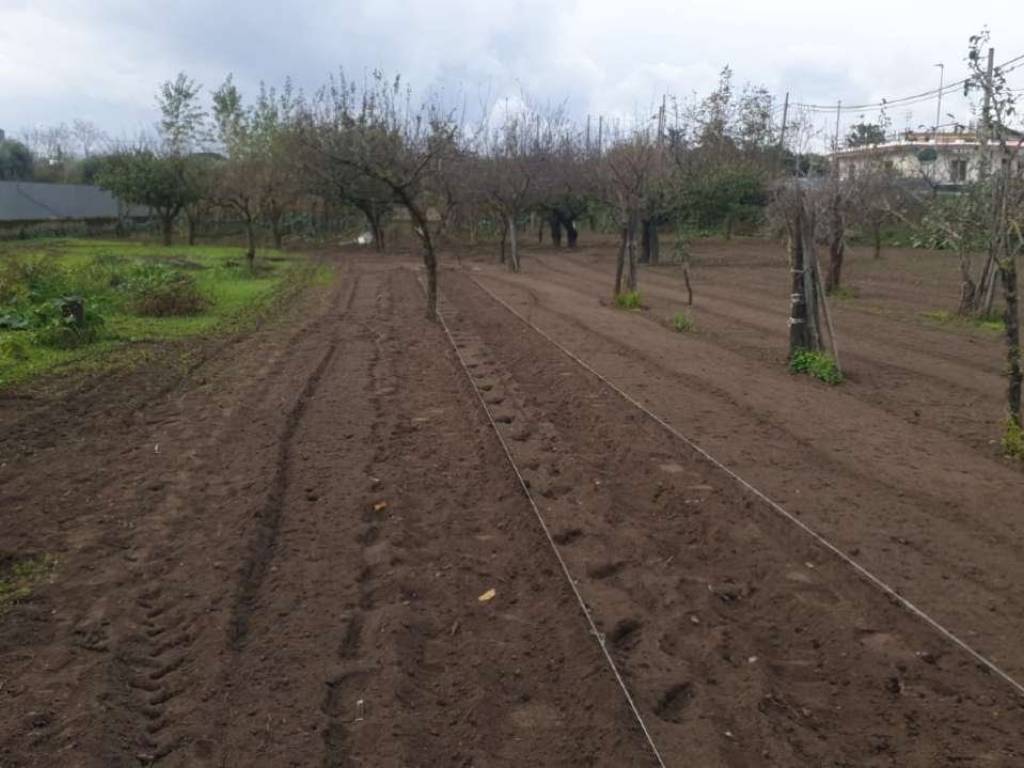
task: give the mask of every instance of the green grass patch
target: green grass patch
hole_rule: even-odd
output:
[[[28,597],[36,585],[51,578],[56,568],[57,559],[49,555],[38,555],[28,557],[0,556],[0,616],[14,604]]]
[[[0,389],[57,369],[102,369],[106,363],[138,342],[157,342],[213,333],[234,327],[266,306],[272,299],[297,281],[326,285],[334,275],[328,265],[311,268],[302,256],[293,257],[274,251],[261,251],[254,270],[250,270],[240,247],[220,246],[164,246],[133,242],[61,239],[0,245]]]
[[[632,291],[620,293],[615,296],[615,302],[617,307],[626,310],[637,310],[642,309],[642,298],[639,291]]]
[[[829,298],[834,298],[840,300],[850,300],[859,298],[859,290],[854,287],[847,287],[843,286],[835,289],[829,294]]]
[[[672,325],[675,331],[682,333],[687,332],[692,332],[695,328],[694,322],[684,312],[677,312],[672,319]]]
[[[1024,459],[1024,427],[1008,417],[1002,441],[1002,445],[1005,455],[1019,459]]]
[[[1005,325],[1003,319],[998,316],[976,317],[962,316],[952,312],[942,310],[923,313],[924,318],[937,323],[965,328],[975,328],[989,332],[1000,333],[1005,332]]]
[[[809,375],[831,385],[842,383],[843,376],[834,359],[826,353],[806,350],[799,350],[791,356],[789,367],[792,373],[801,373]]]

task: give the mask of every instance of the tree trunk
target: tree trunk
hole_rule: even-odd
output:
[[[991,316],[995,292],[995,284],[999,276],[999,268],[996,259],[990,255],[983,270],[976,297],[975,314],[979,317],[986,318]]]
[[[966,252],[961,251],[959,255],[960,283],[960,298],[958,310],[958,315],[962,317],[967,317],[972,315],[975,311],[977,299],[977,288],[973,280],[971,273],[971,262],[969,257]]]
[[[683,274],[686,290],[687,288],[688,300],[688,305],[693,306],[693,294],[690,277],[689,262],[688,257],[683,264]]]
[[[834,195],[829,205],[829,263],[825,286],[825,294],[830,294],[841,287],[841,278],[843,262],[845,252],[844,229],[840,205],[842,201],[838,195]]]
[[[279,250],[282,248],[283,240],[283,234],[281,227],[280,215],[272,216],[270,221],[274,246],[275,249]]]
[[[642,255],[640,259],[641,263],[645,263],[655,265],[660,263],[660,241],[657,222],[653,219],[647,219],[642,222]]]
[[[820,351],[823,347],[823,337],[821,332],[820,285],[820,277],[817,273],[817,265],[814,216],[813,212],[805,212],[804,219],[803,243],[804,261],[804,284],[808,338],[810,345],[809,350]]]
[[[518,253],[517,249],[516,228],[515,218],[510,215],[507,218],[507,226],[509,237],[509,268],[514,272],[520,272],[520,267]]]
[[[638,288],[637,265],[637,249],[636,236],[639,225],[639,215],[635,214],[630,217],[628,230],[629,230],[627,246],[628,261],[627,262],[627,291],[634,294]]]
[[[574,219],[568,219],[565,224],[567,236],[567,244],[570,249],[575,249],[577,246],[579,231]]]
[[[813,268],[814,260],[808,250],[813,247],[813,222],[808,221],[808,215],[801,202],[790,223],[790,253],[792,284],[789,329],[789,345],[790,357],[800,350],[816,351],[820,349],[820,337],[817,324],[817,309],[815,300],[817,291]]]
[[[791,358],[799,351],[808,349],[810,345],[807,330],[807,309],[805,293],[804,275],[805,263],[803,243],[803,212],[798,210],[790,224],[790,261],[792,281],[789,326],[789,353]]]
[[[426,217],[419,209],[411,197],[403,188],[392,186],[393,190],[409,213],[414,227],[423,247],[423,258],[427,276],[427,318],[432,321],[437,321],[438,317],[437,312],[438,288],[437,281],[437,260],[432,237]]]
[[[164,246],[168,246],[172,245],[173,235],[174,215],[166,215],[162,217],[162,242]]]
[[[549,217],[549,224],[551,233],[552,243],[556,248],[562,246],[562,223],[560,217],[557,213],[552,213]]]
[[[189,215],[187,223],[187,242],[189,246],[195,246],[197,225],[198,223],[197,218]]]
[[[628,234],[628,227],[622,227],[620,235],[620,245],[617,256],[615,281],[613,297],[617,297],[621,293],[622,281],[624,270],[627,246]]]
[[[880,259],[881,253],[881,223],[875,223],[872,225],[873,243],[873,259]]]
[[[1005,302],[1004,317],[1007,352],[1008,402],[1009,419],[1017,426],[1021,426],[1021,410],[1022,378],[1018,297],[1018,281],[1015,255],[1011,254],[1000,268]]]
[[[250,271],[254,273],[255,265],[256,241],[255,232],[255,227],[252,218],[246,219],[247,248],[246,257]]]
[[[506,265],[507,258],[506,247],[508,232],[507,220],[503,218],[502,223],[500,248],[499,257],[499,264]]]

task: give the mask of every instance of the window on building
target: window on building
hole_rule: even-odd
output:
[[[967,178],[967,159],[952,159],[950,162],[950,175],[952,183],[959,183],[966,182]]]
[[[1004,174],[1009,174],[1010,170],[1010,162],[1011,162],[1009,158],[1003,158],[1001,161],[1001,169]]]

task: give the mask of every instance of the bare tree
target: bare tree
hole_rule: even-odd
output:
[[[410,94],[402,89],[399,78],[388,83],[378,71],[362,89],[341,74],[321,89],[303,116],[298,135],[306,147],[325,165],[352,171],[386,190],[392,201],[407,211],[422,248],[422,255],[427,275],[427,297],[428,317],[436,320],[437,300],[437,255],[431,219],[431,202],[437,196],[436,175],[439,163],[451,149],[458,129],[451,116],[438,106],[429,102],[413,106]]]

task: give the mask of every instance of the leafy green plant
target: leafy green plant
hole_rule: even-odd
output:
[[[0,359],[5,358],[14,361],[23,361],[28,359],[29,355],[29,344],[23,337],[17,336],[8,336],[10,337],[0,338]]]
[[[0,261],[0,303],[9,304],[46,298],[67,291],[67,272],[44,255],[34,257],[14,257]]]
[[[637,310],[642,308],[642,299],[639,291],[633,291],[629,292],[624,292],[616,295],[615,302],[619,308],[627,310]]]
[[[678,333],[694,331],[694,323],[684,312],[679,312],[674,315],[672,322],[673,327]]]
[[[181,316],[197,314],[203,310],[207,304],[199,289],[194,277],[160,264],[137,264],[120,287],[130,295],[130,309],[138,315],[154,317]]]
[[[1006,425],[1002,442],[1004,453],[1008,456],[1020,459],[1024,459],[1024,428],[1012,419],[1008,419]]]
[[[832,357],[825,353],[806,350],[797,350],[790,359],[790,371],[794,373],[803,373],[814,377],[828,384],[833,385],[840,383],[843,379],[843,375]]]
[[[104,324],[104,317],[95,309],[86,309],[86,302],[81,296],[64,296],[41,304],[35,311],[37,329],[34,335],[35,342],[43,346],[64,349],[72,349],[94,342],[100,337]]]

